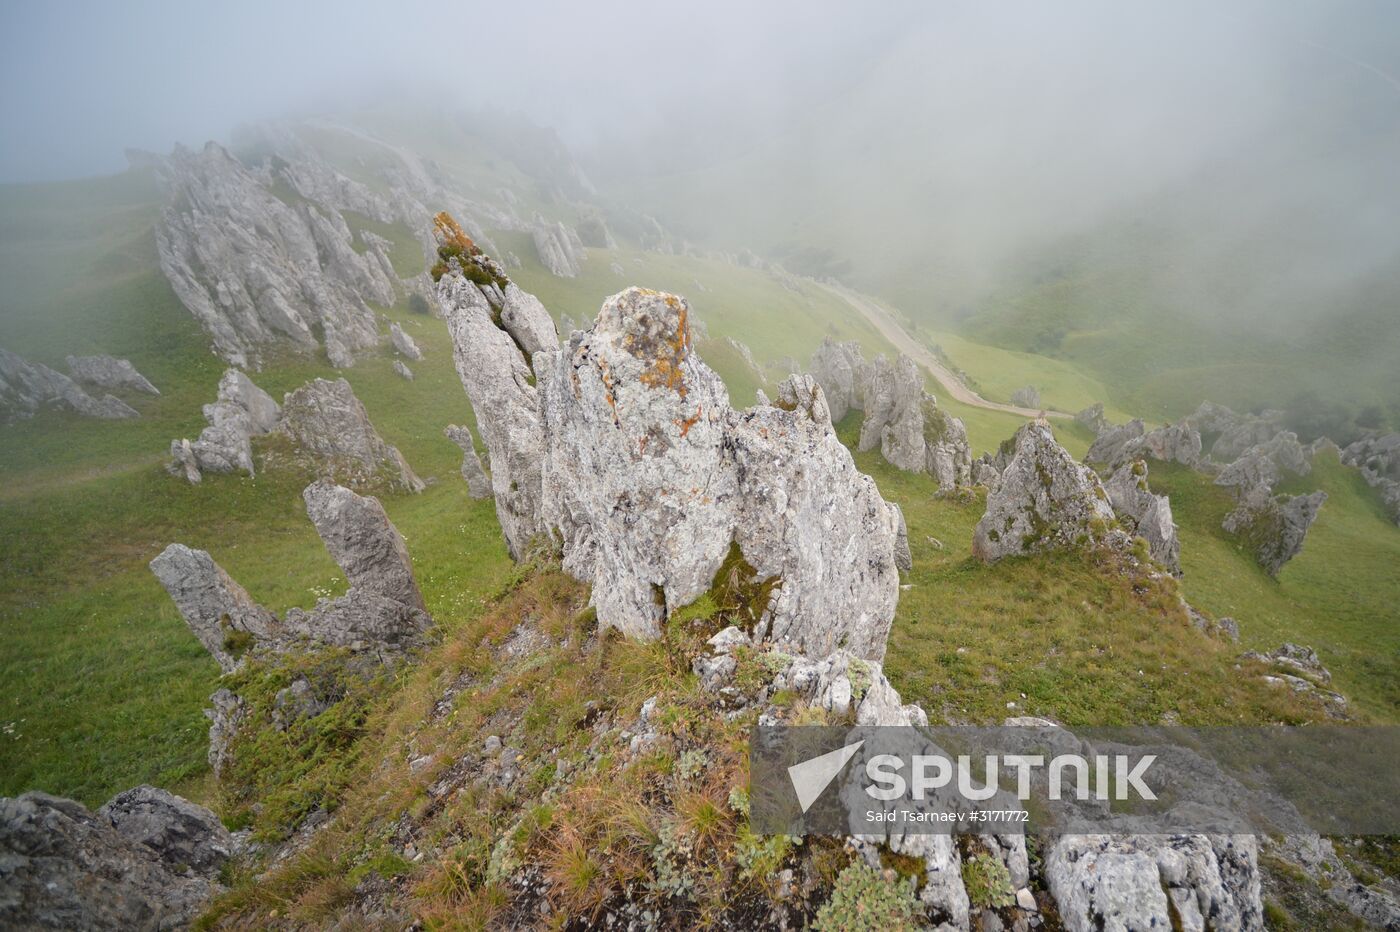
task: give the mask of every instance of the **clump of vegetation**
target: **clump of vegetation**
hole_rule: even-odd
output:
[[[988,853],[981,852],[964,859],[962,867],[962,879],[970,901],[974,907],[991,908],[1009,907],[1015,903],[1015,892],[1008,869],[1000,859]]]
[[[878,871],[857,860],[845,868],[837,878],[830,898],[817,913],[813,928],[819,932],[879,932],[914,927],[922,914],[913,878],[901,879],[894,870]]]

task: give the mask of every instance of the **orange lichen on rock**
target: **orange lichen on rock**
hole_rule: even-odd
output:
[[[683,363],[691,348],[691,337],[688,325],[688,310],[685,304],[673,295],[665,295],[665,302],[678,311],[675,338],[661,340],[650,366],[640,375],[641,382],[650,387],[663,387],[676,391],[683,399],[687,393],[683,370]]]
[[[468,255],[479,255],[481,251],[453,217],[447,211],[441,211],[433,217],[434,234],[440,246],[460,251]]]

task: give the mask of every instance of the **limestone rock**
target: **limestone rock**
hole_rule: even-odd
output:
[[[253,640],[274,638],[278,631],[278,620],[271,612],[256,603],[206,552],[178,544],[171,544],[150,563],[150,568],[171,597],[188,626],[225,672],[233,670],[238,664],[240,640],[250,647]]]
[[[66,356],[66,363],[73,379],[108,390],[124,390],[141,392],[159,396],[159,390],[134,368],[128,360],[115,358],[109,355],[81,356]]]
[[[576,233],[568,229],[561,222],[549,223],[538,217],[531,231],[532,238],[540,263],[556,277],[576,278],[580,271],[580,263],[584,257],[582,245]]]
[[[892,464],[909,471],[918,471],[923,468],[924,456],[920,418],[920,407],[922,396],[922,378],[913,360],[902,354],[893,365],[883,356],[876,358],[863,400],[864,415],[857,449],[863,452],[881,446],[883,455]],[[887,444],[886,429],[890,427],[894,428]]]
[[[483,499],[492,497],[491,480],[487,475],[478,456],[470,429],[465,426],[450,425],[444,429],[445,436],[459,446],[463,452],[463,462],[461,468],[461,476],[468,484],[468,495],[474,499]]]
[[[1203,929],[1263,930],[1257,843],[1252,835],[1065,835],[1053,840],[1045,857],[1045,881],[1068,932],[1096,932],[1100,930]]]
[[[103,419],[137,418],[138,412],[113,395],[105,395],[100,399],[94,399],[68,377],[40,363],[34,363],[4,349],[0,349],[0,419],[7,423],[32,416],[42,409],[50,407],[65,409],[85,416]]]
[[[398,322],[393,322],[390,327],[390,335],[392,344],[395,350],[412,361],[422,360],[422,352],[410,335],[405,332]]]
[[[1146,456],[1164,462],[1174,462],[1193,467],[1201,458],[1202,443],[1199,431],[1184,421],[1154,429],[1144,434],[1138,441],[1129,443],[1125,452],[1127,456]]]
[[[1021,408],[1037,409],[1041,408],[1041,397],[1038,389],[1033,386],[1027,385],[1013,392],[1010,399],[1011,404]]]
[[[833,422],[840,422],[850,410],[863,407],[863,388],[869,377],[869,364],[864,360],[859,344],[854,342],[837,343],[827,337],[814,353],[810,362],[810,369],[817,381],[821,384],[831,411]]]
[[[224,473],[243,472],[251,476],[255,470],[250,438],[269,433],[276,425],[281,410],[276,402],[238,369],[228,369],[220,380],[216,401],[202,408],[208,424],[196,441],[178,440],[171,442],[172,461],[167,470],[176,475],[182,475],[192,483],[199,482],[203,472]]]
[[[481,289],[458,273],[448,273],[439,282],[438,299],[446,317],[453,342],[455,366],[477,417],[477,424],[491,464],[491,478],[498,517],[512,558],[522,559],[533,540],[545,530],[541,517],[541,464],[545,454],[539,395],[532,366],[511,334],[496,323],[494,318],[504,304],[504,295],[495,307]]]
[[[215,813],[169,792],[149,785],[141,785],[117,794],[98,810],[98,816],[107,820],[120,835],[129,841],[143,845],[155,852],[169,869],[177,874],[188,870],[205,877],[212,876],[233,851],[233,840]]]
[[[1114,512],[1094,471],[1076,462],[1055,440],[1047,421],[1037,419],[1022,426],[1013,439],[1014,451],[996,489],[988,495],[987,510],[974,531],[973,554],[991,563],[1005,556],[1076,546],[1091,541],[1113,522]]]
[[[246,718],[246,705],[241,698],[227,688],[219,688],[210,697],[212,706],[204,711],[204,716],[210,720],[208,761],[215,774],[219,774],[230,759],[232,742]]]
[[[1214,440],[1210,447],[1210,456],[1218,462],[1231,462],[1251,447],[1267,442],[1281,430],[1282,412],[1267,411],[1260,415],[1248,414],[1238,414],[1226,406],[1207,401],[1201,404],[1185,421],[1204,435],[1213,436]]]
[[[972,470],[971,449],[963,421],[938,408],[935,397],[924,392],[921,404],[922,430],[926,454],[926,470],[936,478],[941,491],[967,487],[972,483]]]
[[[316,379],[285,395],[276,430],[291,440],[299,457],[310,462],[320,476],[348,482],[353,485],[369,485],[381,480],[393,487],[416,493],[425,487],[397,450],[383,440],[374,428],[365,410],[344,378],[331,381]]]
[[[13,929],[168,930],[185,928],[219,889],[213,870],[178,869],[162,855],[173,849],[159,850],[126,835],[101,814],[94,814],[78,802],[33,791],[20,797],[0,799],[0,862],[5,880],[0,898],[0,926]],[[209,851],[223,842],[211,840],[217,819],[205,809],[201,818],[184,822],[182,827],[198,833],[196,822],[209,827],[210,837],[186,839],[192,850]],[[137,828],[124,809],[119,815],[127,826]],[[167,837],[158,831],[149,839],[161,844]]]
[[[895,562],[898,569],[907,572],[912,570],[913,566],[912,555],[909,542],[907,524],[901,508],[897,503],[889,503],[896,514],[897,526],[897,532],[895,552]]]
[[[1181,575],[1177,530],[1173,521],[1168,497],[1151,493],[1147,480],[1147,467],[1144,461],[1138,460],[1119,467],[1104,486],[1114,511],[1126,528],[1144,539],[1148,543],[1150,555],[1176,575]]]
[[[1129,444],[1142,438],[1145,432],[1144,424],[1141,419],[1133,419],[1125,424],[1117,426],[1108,425],[1100,431],[1085,456],[1086,462],[1101,463],[1116,465],[1124,461],[1127,455],[1126,450]]]
[[[432,625],[432,618],[421,609],[375,592],[352,588],[348,593],[334,599],[322,599],[309,611],[293,608],[287,611],[284,623],[290,644],[301,638],[315,644],[346,647],[357,652],[368,651],[384,659],[421,644],[421,637]]]
[[[1104,413],[1104,407],[1102,402],[1098,402],[1078,412],[1075,416],[1075,421],[1091,430],[1096,436],[1109,426]]]
[[[1296,435],[1288,431],[1281,431],[1265,442],[1252,446],[1221,471],[1214,481],[1218,485],[1232,487],[1240,497],[1248,497],[1257,492],[1270,492],[1286,471],[1302,477],[1311,471],[1311,453],[1298,442]]]
[[[666,615],[705,592],[735,545],[759,579],[780,579],[761,625],[771,641],[817,657],[841,645],[861,656],[881,657],[899,586],[894,555],[898,522],[869,479],[860,475],[834,433],[823,392],[812,379],[797,377],[780,387],[776,404],[734,412],[720,378],[693,353],[686,302],[675,296],[634,288],[607,299],[591,330],[574,334],[563,351],[536,356],[544,420],[544,515],[563,541],[565,569],[591,583],[600,621],[633,636],[655,638]]]
[[[308,514],[330,554],[345,574],[353,590],[377,593],[422,611],[427,609],[415,579],[409,554],[402,537],[389,519],[382,505],[373,497],[361,496],[343,487],[321,480],[308,486],[303,494]]]
[[[512,338],[528,362],[536,352],[557,349],[560,340],[554,324],[543,304],[533,295],[525,292],[512,282],[508,282],[503,289],[504,299],[500,312],[501,325]]]
[[[1226,531],[1240,535],[1254,551],[1257,562],[1271,575],[1276,576],[1285,564],[1301,551],[1306,533],[1327,498],[1327,493],[1321,490],[1302,496],[1270,495],[1266,489],[1258,489],[1244,498],[1224,519],[1223,526]]]
[[[400,360],[395,360],[393,364],[393,370],[398,376],[407,381],[414,381],[414,375],[411,369]]]
[[[1396,522],[1400,525],[1400,432],[1363,438],[1347,446],[1340,454],[1341,461],[1345,464],[1357,467],[1367,483],[1379,492],[1385,505]]]
[[[266,348],[276,343],[307,353],[322,344],[333,366],[352,365],[355,353],[375,346],[379,340],[375,316],[367,301],[386,306],[395,300],[396,284],[372,249],[361,255],[353,249],[353,234],[335,206],[301,199],[294,206],[278,198],[262,180],[221,147],[211,143],[198,153],[179,147],[159,167],[169,199],[156,230],[160,265],[180,300],[210,334],[216,353],[240,368],[258,365]]]

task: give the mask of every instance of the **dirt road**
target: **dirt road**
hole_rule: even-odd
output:
[[[967,405],[1033,418],[1040,416],[1056,418],[1070,418],[1071,414],[1048,409],[1038,410],[989,401],[970,389],[928,349],[916,340],[885,310],[869,298],[841,286],[824,283],[817,284],[846,301],[871,323],[890,343],[928,370],[952,398]]]

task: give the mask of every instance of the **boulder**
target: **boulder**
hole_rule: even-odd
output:
[[[1281,430],[1282,413],[1277,411],[1267,411],[1260,415],[1238,414],[1223,406],[1205,403],[1187,420],[1196,424],[1200,431],[1218,433],[1210,449],[1210,455],[1217,462],[1230,463],[1251,447],[1267,442]]]
[[[895,551],[895,562],[898,569],[907,572],[913,569],[912,553],[910,547],[906,521],[900,506],[894,502],[889,504],[896,514],[897,528],[897,533]]]
[[[1341,462],[1358,468],[1366,482],[1378,491],[1390,514],[1400,525],[1400,433],[1366,437],[1347,446],[1340,454]]]
[[[1264,930],[1256,839],[1247,835],[1064,835],[1050,842],[1044,865],[1045,884],[1054,899],[1065,929],[1071,932],[1099,932],[1103,930],[1207,929]]]
[[[410,368],[400,360],[395,360],[393,364],[393,370],[398,376],[407,381],[414,381],[414,375]]]
[[[1126,450],[1130,444],[1142,438],[1145,432],[1144,424],[1141,419],[1133,419],[1125,424],[1116,426],[1107,425],[1100,431],[1084,457],[1087,462],[1117,465],[1127,458]]]
[[[308,486],[303,494],[307,512],[328,551],[344,573],[353,590],[377,593],[421,611],[427,611],[416,581],[407,547],[378,500],[373,497],[361,496],[346,488],[321,480]]]
[[[275,615],[255,602],[205,551],[192,549],[181,544],[171,544],[150,563],[150,568],[175,603],[184,621],[225,672],[235,669],[243,652],[259,640],[273,639],[279,635],[279,624]]]
[[[503,290],[503,302],[500,309],[500,325],[513,339],[527,361],[540,351],[558,349],[559,335],[553,322],[544,306],[535,296],[524,291],[512,282],[507,282]]]
[[[4,349],[0,349],[0,419],[7,423],[32,416],[44,408],[65,409],[84,416],[111,420],[138,417],[138,412],[113,395],[105,395],[100,399],[92,398],[70,378],[40,363],[34,363]]]
[[[1222,526],[1228,532],[1239,535],[1254,552],[1257,562],[1272,576],[1276,576],[1285,564],[1301,551],[1306,533],[1327,498],[1327,493],[1321,490],[1302,496],[1272,495],[1262,487],[1247,495],[1225,518]]]
[[[1199,432],[1184,421],[1151,430],[1136,441],[1130,441],[1126,446],[1126,456],[1148,457],[1164,462],[1175,462],[1189,466],[1195,466],[1201,457],[1202,443]]]
[[[814,378],[821,384],[831,411],[833,422],[840,422],[850,410],[863,407],[863,387],[869,376],[869,364],[864,360],[859,344],[854,342],[837,343],[827,337],[814,353],[810,362],[810,369]]]
[[[398,322],[393,322],[390,327],[390,334],[391,342],[395,350],[410,360],[417,361],[422,359],[422,352],[410,335],[405,332]]]
[[[113,357],[109,355],[81,356],[66,356],[66,364],[74,380],[108,390],[120,390],[135,391],[159,396],[159,391],[153,384],[137,371],[130,361]]]
[[[1215,484],[1233,488],[1240,497],[1248,497],[1257,492],[1270,492],[1286,471],[1299,476],[1307,475],[1311,470],[1311,452],[1300,444],[1295,434],[1282,430],[1265,442],[1252,446],[1231,463],[1223,468],[1214,480]]]
[[[465,426],[450,425],[444,429],[444,435],[458,445],[463,450],[463,462],[460,470],[462,477],[468,484],[468,495],[474,499],[483,499],[492,497],[491,480],[487,475],[478,456],[470,429]]]
[[[757,580],[769,580],[772,595],[761,622],[762,634],[799,652],[820,656],[841,645],[862,656],[881,657],[899,586],[895,558],[898,520],[835,436],[823,391],[811,377],[793,377],[780,386],[775,403],[740,412],[732,409],[722,381],[693,351],[686,303],[676,296],[634,288],[607,299],[591,330],[575,333],[560,352],[536,356],[544,424],[544,518],[563,543],[565,570],[591,583],[600,622],[636,637],[656,637],[666,616],[705,592],[735,547]]]
[[[924,462],[921,423],[922,378],[913,360],[901,354],[893,365],[882,355],[875,359],[863,401],[864,416],[857,448],[863,452],[880,446],[887,461],[900,468],[912,471],[922,470]]]
[[[1109,426],[1104,413],[1104,407],[1102,402],[1098,402],[1078,412],[1075,416],[1075,421],[1091,430],[1096,436]]]
[[[202,408],[208,425],[194,442],[183,439],[172,441],[171,450],[172,460],[166,469],[174,475],[181,475],[194,484],[199,482],[204,472],[225,474],[239,472],[252,476],[255,472],[251,438],[269,433],[277,424],[281,409],[270,396],[259,388],[241,371],[230,368],[221,377],[215,402]]]
[[[942,492],[972,485],[972,469],[971,450],[964,423],[961,419],[948,414],[938,407],[934,396],[924,392],[921,404],[922,431],[926,455],[925,470],[935,477]]]
[[[1010,398],[1011,404],[1019,407],[1038,410],[1041,406],[1041,397],[1038,389],[1033,386],[1027,385],[1013,392]]]
[[[1023,425],[1013,439],[1013,452],[994,491],[988,494],[986,511],[974,531],[973,554],[991,563],[1005,556],[1079,546],[1101,538],[1114,522],[1114,513],[1098,477],[1089,468],[1076,462],[1055,440],[1049,424],[1041,418]]]
[[[233,849],[233,839],[214,812],[164,790],[145,784],[117,794],[99,809],[97,815],[107,820],[120,835],[129,841],[143,845],[155,852],[164,864],[175,873],[191,872],[210,878],[229,857]]]
[[[397,449],[383,440],[374,428],[365,410],[344,378],[331,381],[316,378],[285,396],[276,429],[291,441],[297,457],[314,468],[318,475],[359,486],[383,483],[391,487],[416,493],[424,489],[424,484],[414,473]]]
[[[1139,460],[1120,466],[1103,485],[1115,513],[1124,527],[1146,541],[1152,557],[1175,575],[1181,575],[1177,530],[1173,521],[1168,496],[1153,494],[1148,486],[1146,462]]]
[[[10,929],[169,930],[186,928],[218,890],[217,868],[227,854],[227,836],[213,813],[173,796],[146,795],[140,788],[111,801],[112,814],[94,813],[76,801],[34,792],[0,800],[0,925]],[[174,860],[180,851],[195,856],[196,862]]]

